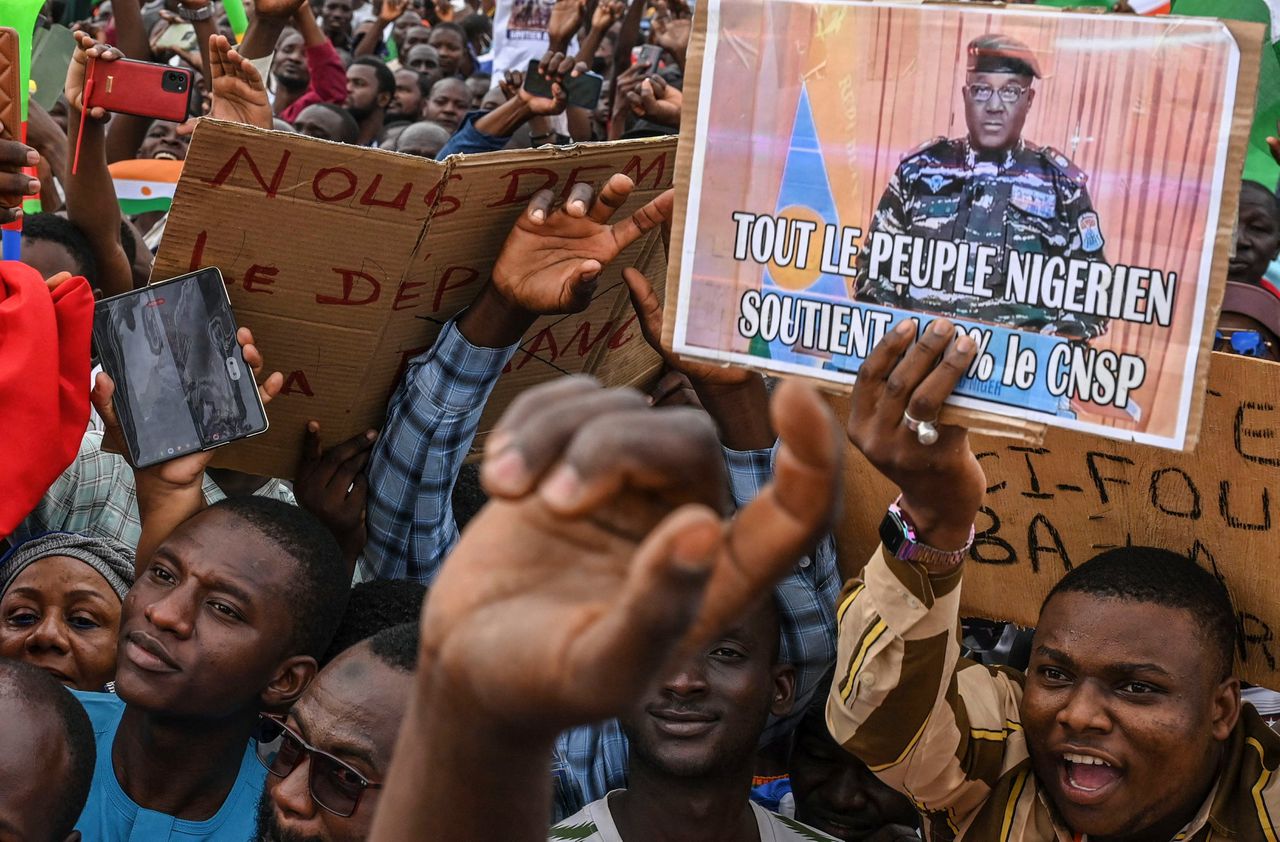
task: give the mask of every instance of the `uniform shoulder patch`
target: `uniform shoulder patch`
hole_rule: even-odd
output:
[[[901,161],[906,161],[916,157],[946,143],[948,139],[944,136],[938,136],[917,146],[902,156]]]
[[[1061,172],[1070,180],[1080,185],[1084,185],[1088,180],[1088,175],[1062,153],[1051,147],[1045,146],[1040,149],[1041,155],[1055,168]]]

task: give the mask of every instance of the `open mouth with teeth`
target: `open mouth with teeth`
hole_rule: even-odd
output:
[[[177,156],[171,152],[161,151],[153,154],[153,159],[158,160],[178,160]]]
[[[1107,761],[1095,756],[1073,753],[1063,753],[1061,766],[1063,789],[1068,799],[1081,804],[1092,804],[1104,799],[1119,783],[1122,777],[1122,772]]]

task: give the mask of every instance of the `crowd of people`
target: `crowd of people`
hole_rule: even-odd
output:
[[[0,263],[0,456],[13,484],[0,513],[0,657],[0,839],[31,842],[192,840],[281,842],[590,840],[597,842],[1008,840],[1276,841],[1280,822],[1280,739],[1260,713],[1280,713],[1277,696],[1237,678],[1238,622],[1225,586],[1171,547],[1111,549],[1066,574],[1046,600],[1034,631],[995,628],[960,618],[960,586],[987,480],[962,428],[942,426],[929,444],[903,418],[935,419],[977,350],[948,320],[901,323],[864,362],[843,427],[811,387],[678,358],[664,348],[660,279],[624,269],[640,331],[665,364],[650,394],[569,376],[519,394],[487,440],[481,467],[464,464],[497,381],[535,319],[585,307],[597,273],[640,237],[671,223],[673,192],[619,215],[635,186],[625,174],[571,188],[559,204],[537,196],[515,224],[477,296],[407,368],[381,427],[335,443],[312,421],[292,481],[211,467],[212,451],[136,468],[122,454],[112,378],[91,368],[88,333],[93,300],[145,286],[167,218],[163,210],[124,216],[110,166],[129,159],[181,161],[201,116],[425,157],[679,133],[692,7],[673,0],[256,0],[240,38],[214,0],[103,0],[94,6],[50,0],[41,19],[71,23],[76,40],[63,95],[49,112],[31,102],[26,142],[0,139],[0,195],[39,195],[42,212],[22,214],[21,262]],[[1273,186],[1246,181],[1216,349],[1280,361],[1280,292],[1263,277],[1280,252],[1280,209]],[[197,74],[189,121],[175,125],[83,106],[87,62],[164,61]],[[842,559],[831,533],[847,441],[899,489],[872,559]],[[243,323],[237,337],[267,408],[284,383]],[[604,77],[596,108],[568,104],[574,78]],[[189,24],[197,47],[167,46],[166,29]],[[531,61],[551,93],[525,88]],[[981,645],[1022,635],[1025,646]]]

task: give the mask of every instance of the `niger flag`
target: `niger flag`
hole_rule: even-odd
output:
[[[110,164],[109,169],[122,213],[126,215],[134,215],[154,211],[169,211],[183,165],[183,161],[148,159],[129,159]]]
[[[1128,0],[1130,6],[1135,13],[1146,15],[1162,15],[1171,13],[1172,0]]]

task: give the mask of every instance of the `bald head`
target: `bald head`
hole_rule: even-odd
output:
[[[0,705],[5,711],[5,726],[0,729],[0,836],[8,837],[7,830],[18,838],[35,842],[64,842],[69,839],[88,795],[96,759],[94,736],[88,716],[75,698],[46,672],[23,663],[0,659]]]
[[[396,152],[425,158],[434,159],[450,138],[450,134],[448,130],[438,124],[430,122],[419,122],[409,126],[400,134],[395,147]]]

